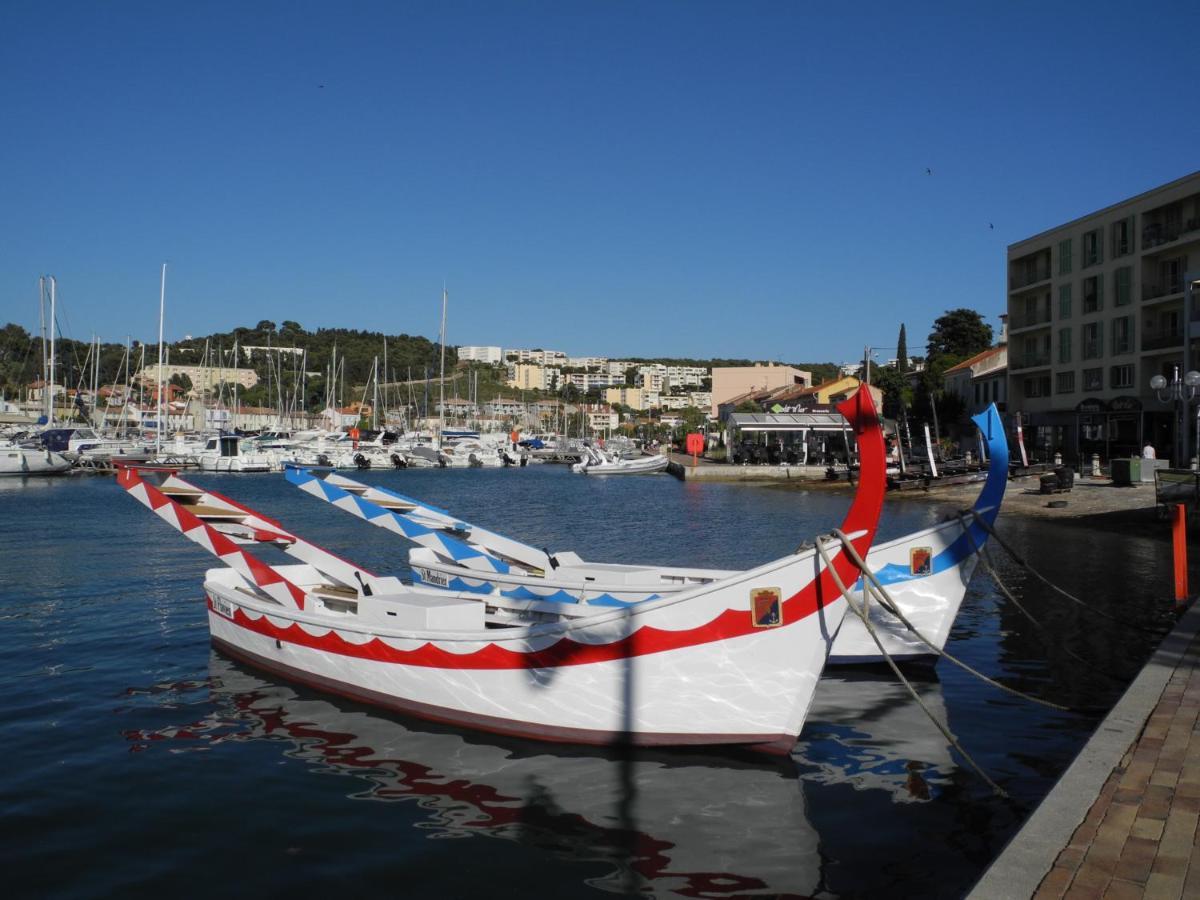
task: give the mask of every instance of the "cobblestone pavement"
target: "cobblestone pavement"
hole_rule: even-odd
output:
[[[972,890],[969,900],[1056,900],[1060,898],[1200,898],[1200,850],[1197,846],[1200,815],[1200,604],[1195,599],[1053,789]]]
[[[1200,703],[1200,638],[1194,638],[1179,665],[1175,668],[1139,739],[1108,778],[1099,796],[1037,890],[1036,898],[1165,898],[1200,897],[1200,850],[1197,846],[1197,826],[1200,819],[1200,730],[1196,729]]]

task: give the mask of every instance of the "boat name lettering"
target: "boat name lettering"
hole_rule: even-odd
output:
[[[234,610],[231,604],[212,595],[211,600],[212,609],[218,614],[230,619],[234,619]]]
[[[424,568],[418,568],[417,570],[421,576],[421,580],[425,582],[443,587],[449,587],[449,580],[447,576]]]

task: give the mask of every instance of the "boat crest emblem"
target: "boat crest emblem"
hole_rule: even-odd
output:
[[[751,591],[751,613],[754,627],[774,627],[782,624],[782,605],[781,590],[777,588],[759,588]]]
[[[914,576],[925,576],[932,573],[932,548],[928,547],[915,547],[910,550],[910,573]]]

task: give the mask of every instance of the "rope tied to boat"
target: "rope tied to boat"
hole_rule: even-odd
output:
[[[1009,794],[993,780],[965,749],[944,723],[939,720],[928,707],[884,647],[869,617],[867,594],[865,589],[862,603],[857,603],[841,578],[827,553],[819,537],[815,543],[816,551],[851,610],[858,616],[896,677],[930,720],[977,774],[1001,797],[1008,798]],[[864,573],[868,571],[865,564],[844,533],[837,529],[832,533],[841,543],[846,553]]]
[[[1038,580],[1073,603],[1082,607],[1099,616],[1122,626],[1148,634],[1158,636],[1164,635],[1169,629],[1156,629],[1147,627],[1138,623],[1131,622],[1100,609],[1077,597],[1051,581],[1035,569],[1010,545],[1006,542],[990,523],[976,512],[972,511],[975,521],[983,527],[1016,564],[1027,571]]]
[[[1000,591],[1035,628],[1047,647],[1057,647],[1064,653],[1090,670],[1117,682],[1127,682],[1129,678],[1116,675],[1084,658],[1064,645],[1055,643],[1050,636],[1046,625],[1032,614],[1017,598],[1003,581],[991,558],[987,545],[980,546],[969,528],[964,522],[963,529],[974,553],[980,559],[992,580]]]
[[[831,533],[840,540],[847,555],[863,573],[864,583],[864,602],[869,594],[873,595],[881,607],[901,622],[910,633],[934,654],[946,660],[986,683],[1002,691],[1057,711],[1070,711],[1070,708],[1032,695],[1006,685],[988,676],[952,654],[929,641],[904,614],[845,534],[838,528]]]

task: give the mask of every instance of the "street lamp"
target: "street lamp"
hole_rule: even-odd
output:
[[[1172,378],[1170,382],[1161,374],[1153,376],[1150,380],[1150,386],[1161,403],[1174,402],[1177,410],[1175,442],[1174,465],[1179,468],[1185,468],[1187,464],[1188,418],[1187,413],[1188,405],[1195,397],[1200,386],[1200,372],[1191,369],[1180,379],[1180,366],[1174,366]],[[1200,446],[1200,424],[1198,424],[1198,446]]]

